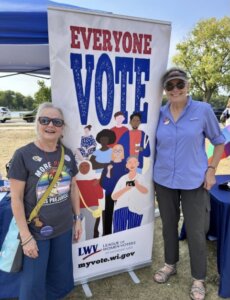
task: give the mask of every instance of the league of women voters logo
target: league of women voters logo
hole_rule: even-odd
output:
[[[49,196],[46,200],[43,205],[50,205],[59,203],[64,201],[68,199],[68,193],[70,188],[71,178],[70,174],[64,169],[63,169],[56,184],[54,186]],[[57,169],[56,167],[51,167],[51,169],[45,170],[45,172],[41,174],[36,189],[37,199],[39,200],[42,196],[52,181],[56,173]]]
[[[135,246],[136,245],[136,241],[129,241],[127,242],[123,240],[121,241],[117,241],[105,243],[102,246],[102,248],[97,244],[88,245],[88,246],[79,247],[78,250],[78,256],[83,258],[82,259],[84,260],[102,251],[107,252],[119,251],[124,250],[129,250]]]

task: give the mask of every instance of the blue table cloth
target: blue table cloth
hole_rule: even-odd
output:
[[[0,299],[9,298],[14,298],[18,296],[19,292],[20,277],[20,273],[7,273],[0,271]],[[10,201],[10,196],[9,198],[8,193],[0,202],[0,249],[1,247],[3,242],[6,234],[8,230],[10,222],[12,217],[12,213]],[[2,182],[0,179],[0,186],[4,184]]]
[[[230,181],[230,175],[216,175],[217,183],[210,191],[211,199],[211,218],[209,234],[217,238],[217,263],[218,271],[220,275],[219,292],[219,296],[225,298],[230,298],[230,191],[226,191],[219,189],[218,184],[228,181]]]

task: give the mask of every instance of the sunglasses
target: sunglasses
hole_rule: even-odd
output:
[[[49,125],[51,121],[55,127],[62,127],[64,124],[64,120],[63,120],[59,118],[55,118],[43,117],[39,117],[38,120],[41,125]]]
[[[171,91],[176,87],[177,89],[181,89],[180,90],[185,88],[186,84],[186,82],[184,81],[179,81],[175,84],[174,84],[170,82],[166,83],[165,88],[166,91]]]

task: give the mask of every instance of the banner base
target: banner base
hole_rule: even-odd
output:
[[[82,284],[82,287],[85,294],[86,298],[89,298],[93,296],[93,295],[89,286],[87,283],[83,283],[85,284]],[[140,282],[139,278],[137,276],[134,271],[128,271],[128,273],[130,276],[132,280],[135,284],[139,284]]]
[[[83,283],[85,284],[82,284],[82,287],[86,297],[87,298],[93,297],[91,296],[93,295],[90,289],[88,284],[87,283]]]
[[[135,284],[139,284],[140,282],[139,278],[137,276],[134,271],[130,271],[128,272],[131,278]]]

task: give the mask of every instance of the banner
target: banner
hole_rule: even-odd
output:
[[[74,153],[78,170],[76,181],[80,191],[81,201],[81,211],[83,215],[83,236],[80,242],[73,244],[74,276],[76,284],[150,264],[152,259],[154,219],[154,200],[152,181],[152,169],[154,150],[154,139],[162,95],[160,79],[166,69],[171,29],[170,23],[103,13],[89,10],[77,10],[54,7],[48,9],[49,39],[51,73],[52,101],[63,110],[66,122],[63,141]]]

